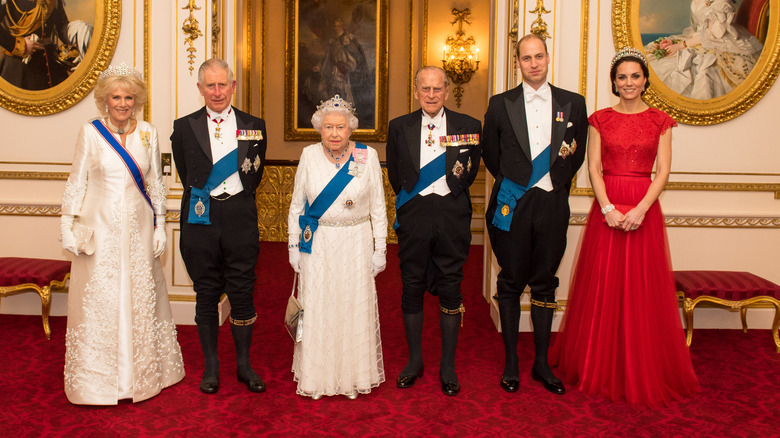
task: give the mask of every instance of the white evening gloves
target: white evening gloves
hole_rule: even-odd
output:
[[[372,265],[371,267],[373,276],[376,277],[380,273],[385,270],[386,266],[386,238],[382,237],[382,238],[374,238],[374,252],[372,258]]]
[[[165,215],[157,215],[157,226],[154,231],[153,238],[153,254],[156,259],[161,256],[165,250],[167,241],[166,237],[165,228]]]
[[[63,214],[61,217],[61,237],[62,247],[66,250],[78,256],[78,252],[75,235],[74,236],[73,230],[74,216],[72,215]]]
[[[288,260],[290,265],[295,273],[300,273],[300,263],[301,255],[298,243],[300,239],[300,235],[294,236],[289,234],[288,239]]]

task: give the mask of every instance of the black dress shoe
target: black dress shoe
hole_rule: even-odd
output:
[[[460,392],[461,387],[459,382],[452,383],[448,383],[441,380],[442,388],[441,386],[442,392],[446,395],[451,396],[455,396]]]
[[[400,375],[397,379],[397,388],[411,388],[415,383],[416,379],[423,377],[424,369],[425,368],[421,367],[417,374],[412,376],[408,376]]]
[[[202,393],[209,394],[213,394],[217,392],[219,387],[218,379],[213,377],[208,378],[203,378],[200,384],[200,389]]]
[[[554,380],[548,380],[544,378],[534,367],[531,372],[533,380],[543,383],[544,387],[549,391],[555,394],[561,395],[565,393],[565,389],[563,384],[561,380],[555,377]]]
[[[519,387],[519,380],[511,379],[506,379],[503,375],[500,382],[501,387],[504,391],[512,393],[518,391]]]
[[[265,382],[256,375],[249,378],[245,378],[241,376],[241,375],[237,373],[237,378],[240,383],[246,384],[248,390],[252,392],[259,393],[264,392],[266,388]]]

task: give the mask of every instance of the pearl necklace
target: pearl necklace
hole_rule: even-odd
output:
[[[111,131],[121,135],[128,131],[130,124],[129,119],[127,125],[123,128],[119,128],[112,124],[109,116],[106,119],[106,123],[108,127]]]
[[[349,144],[348,143],[342,154],[338,157],[334,156],[333,151],[328,148],[328,151],[331,157],[332,158],[336,161],[335,166],[337,169],[341,167],[339,161],[344,157],[346,153],[349,148]],[[323,142],[323,147],[325,147],[324,144]]]

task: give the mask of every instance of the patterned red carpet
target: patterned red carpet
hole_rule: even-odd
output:
[[[0,315],[0,382],[0,436],[135,436],[492,436],[743,436],[754,437],[779,436],[778,423],[780,355],[775,352],[769,331],[696,330],[691,354],[704,391],[696,398],[657,412],[582,394],[571,386],[563,397],[550,394],[523,372],[520,391],[511,395],[502,391],[497,383],[503,368],[503,346],[489,318],[487,302],[480,296],[482,248],[473,246],[463,287],[467,312],[458,350],[458,369],[463,391],[454,399],[441,394],[438,378],[440,343],[436,302],[427,296],[425,334],[426,374],[412,389],[397,390],[394,380],[405,364],[406,349],[400,311],[400,282],[394,245],[389,248],[387,272],[380,274],[378,284],[386,376],[387,381],[371,393],[353,401],[341,396],[314,401],[296,395],[291,373],[292,343],[280,322],[292,280],[284,243],[263,243],[261,251],[256,302],[260,318],[255,333],[253,359],[256,371],[267,381],[268,392],[254,395],[236,382],[232,340],[227,325],[220,332],[221,384],[218,394],[210,396],[198,392],[202,362],[195,326],[178,326],[187,372],[186,379],[150,400],[136,404],[124,401],[112,407],[90,407],[69,405],[63,391],[63,373],[65,317],[52,317],[52,339],[45,341],[39,316]],[[521,333],[521,367],[531,369],[531,333]]]

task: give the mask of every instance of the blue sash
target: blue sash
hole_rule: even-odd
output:
[[[210,207],[210,192],[227,178],[238,171],[237,160],[237,148],[226,155],[213,165],[212,170],[203,188],[191,187],[190,200],[190,206],[188,218],[188,223],[193,224],[210,225],[209,215]]]
[[[410,193],[403,189],[398,193],[395,200],[396,219],[392,228],[395,229],[399,228],[398,215],[398,209],[403,205],[426,188],[445,175],[446,151],[445,151],[423,167],[420,172],[417,182]]]
[[[314,233],[318,227],[318,220],[335,201],[344,189],[353,178],[353,175],[349,174],[350,163],[354,161],[354,154],[351,154],[349,159],[334,176],[309,207],[308,201],[305,206],[304,214],[299,216],[299,225],[302,231],[299,247],[301,252],[310,254],[312,243]],[[367,149],[366,145],[360,143],[356,143],[354,148],[363,149]]]
[[[509,231],[517,201],[531,188],[549,172],[550,154],[550,144],[544,150],[533,159],[532,164],[533,170],[527,186],[523,186],[506,178],[502,180],[497,197],[497,207],[492,220],[492,223],[495,227],[504,231]]]
[[[117,140],[110,132],[100,119],[96,119],[91,122],[98,132],[117,154],[123,162],[132,177],[137,188],[151,209],[154,217],[154,225],[157,226],[155,211],[150,198],[146,190],[143,175],[137,164],[132,156]]]

